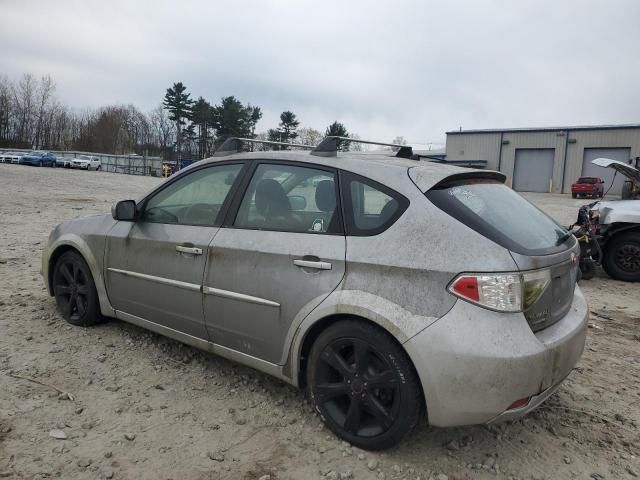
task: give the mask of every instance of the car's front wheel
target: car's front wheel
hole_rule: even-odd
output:
[[[307,368],[308,387],[312,403],[327,426],[340,437],[362,449],[377,450],[394,446],[416,425],[421,415],[423,404],[419,380],[407,355],[394,338],[375,325],[356,319],[350,319],[335,323],[320,334],[312,347]]]
[[[53,275],[53,290],[57,305],[64,318],[71,324],[81,326],[90,326],[98,323],[103,319],[100,313],[98,297],[94,282],[89,268],[82,256],[75,252],[69,251],[61,255],[55,265]]]
[[[608,274],[615,279],[624,281],[633,282],[640,281],[640,232],[629,232],[615,235],[608,243],[605,250],[603,266]]]

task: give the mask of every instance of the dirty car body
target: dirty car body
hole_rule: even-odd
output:
[[[553,221],[506,186],[501,173],[465,169],[381,155],[346,153],[321,158],[302,151],[239,153],[201,161],[175,175],[137,202],[119,202],[111,214],[75,219],[55,227],[43,252],[42,271],[50,293],[65,307],[69,286],[56,287],[56,267],[67,252],[76,252],[86,263],[93,278],[101,315],[127,321],[194,346],[237,361],[302,387],[306,385],[321,416],[338,435],[364,448],[385,448],[398,441],[402,434],[395,431],[408,395],[406,385],[414,381],[429,423],[441,427],[492,422],[522,416],[547,398],[573,369],[583,351],[588,313],[586,301],[576,283],[578,243]],[[500,224],[518,219],[498,205],[506,199],[516,203],[509,208],[526,221],[514,227]],[[205,201],[201,190],[185,191],[200,182],[208,185],[213,198]],[[394,349],[395,357],[379,353],[378,344]],[[65,315],[79,315],[77,307]]]

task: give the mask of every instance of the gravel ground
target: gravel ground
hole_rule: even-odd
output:
[[[613,281],[600,272],[593,280],[581,282],[593,310],[584,358],[555,396],[526,418],[507,425],[441,429],[422,426],[396,448],[382,453],[363,452],[339,440],[323,427],[302,393],[266,375],[115,320],[90,329],[70,327],[57,312],[39,274],[41,248],[54,224],[75,216],[107,212],[116,199],[135,198],[158,183],[159,179],[103,173],[0,165],[0,478],[229,479],[491,479],[625,479],[640,476],[640,355],[640,286]],[[572,222],[582,201],[559,195],[529,195],[530,199],[565,225]]]

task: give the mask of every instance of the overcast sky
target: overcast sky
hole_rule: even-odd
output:
[[[167,87],[178,80],[184,82],[194,98],[202,96],[214,104],[228,94],[263,108],[264,115],[257,131],[277,126],[280,111],[293,110],[303,125],[323,129],[336,118],[361,137],[388,141],[400,134],[413,143],[443,143],[446,130],[459,129],[640,122],[640,0],[512,1],[312,1],[126,1],[0,0],[0,72],[15,80],[23,73],[52,74],[61,101],[78,108],[132,103],[146,112],[160,103]]]

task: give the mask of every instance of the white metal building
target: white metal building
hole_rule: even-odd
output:
[[[487,161],[487,168],[501,171],[507,175],[507,181],[515,190],[522,191],[565,193],[570,192],[570,186],[578,176],[598,176],[605,180],[605,189],[610,188],[614,170],[601,168],[591,164],[591,160],[600,157],[610,158],[635,164],[640,163],[640,123],[631,125],[616,125],[480,130],[447,131],[446,152],[446,161],[457,161],[469,159]],[[624,177],[618,175],[609,193],[620,193]]]

